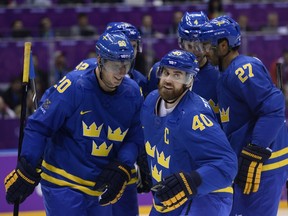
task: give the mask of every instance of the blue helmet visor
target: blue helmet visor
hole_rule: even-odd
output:
[[[185,51],[193,53],[195,55],[203,54],[204,52],[202,44],[200,41],[201,40],[193,40],[187,41],[189,40],[185,40],[181,39],[183,40],[179,41],[179,45],[181,49],[185,50]]]
[[[110,73],[121,74],[126,74],[130,71],[131,67],[131,61],[117,61],[103,60],[102,58],[102,64],[105,70]]]
[[[191,73],[186,73],[186,72],[173,67],[163,66],[165,67],[159,67],[156,74],[159,79],[163,79],[168,80],[179,83],[184,84],[188,84],[193,80],[193,76],[195,76]]]
[[[213,43],[210,42],[204,42],[202,43],[203,47],[202,45],[203,49],[204,52],[209,52],[216,49],[217,47],[211,44]]]

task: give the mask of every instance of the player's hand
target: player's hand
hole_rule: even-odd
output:
[[[6,192],[6,199],[9,204],[14,204],[17,202],[22,203],[27,197],[33,193],[34,189],[38,184],[41,180],[40,173],[35,170],[37,169],[32,168],[30,164],[23,158],[20,158],[17,165],[16,169],[11,172],[11,173],[7,175],[4,181]]]
[[[155,185],[151,190],[155,192],[156,197],[157,197],[164,207],[172,210],[177,208],[184,204],[190,197],[197,194],[197,188],[201,183],[201,178],[199,174],[195,171],[191,172],[193,173],[186,173],[182,172],[175,174],[171,175],[166,178],[161,182],[160,183]]]
[[[122,163],[115,161],[113,161],[102,171],[96,180],[96,183],[94,188],[96,191],[103,192],[99,198],[99,204],[104,206],[109,204],[113,204],[117,202],[121,197],[127,185],[131,178],[131,168],[128,166]]]
[[[137,192],[140,193],[146,193],[150,192],[152,185],[152,179],[149,168],[147,159],[147,155],[146,152],[141,153],[137,159],[137,168],[136,170],[138,178],[137,187]]]
[[[270,158],[271,154],[272,153],[270,149],[266,149],[262,147],[254,145],[249,145],[246,147],[244,147],[240,154],[239,158],[238,167],[238,173],[234,181],[240,188],[242,188],[244,194],[249,194],[252,192],[257,192],[259,188],[263,163],[265,161]]]

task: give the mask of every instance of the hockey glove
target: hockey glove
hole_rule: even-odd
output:
[[[9,175],[7,175],[4,181],[6,192],[6,199],[9,204],[14,204],[17,202],[22,203],[27,197],[33,193],[35,187],[37,186],[41,179],[40,174],[29,164],[27,162],[24,158],[20,158],[17,165],[16,169],[12,171]]]
[[[137,161],[138,169],[136,170],[138,175],[137,192],[140,193],[149,193],[151,189],[152,185],[152,179],[149,168],[147,159],[147,155],[146,152],[141,153],[137,159]]]
[[[191,172],[193,173],[186,173],[182,172],[175,174],[171,175],[158,184],[154,186],[151,190],[154,191],[156,196],[166,209],[167,208],[172,209],[172,210],[177,208],[184,204],[190,197],[197,194],[197,188],[201,183],[201,178],[199,174],[195,171]]]
[[[117,202],[121,197],[124,191],[127,184],[131,178],[131,168],[128,166],[122,163],[115,161],[113,161],[101,172],[96,181],[95,187],[94,188],[96,191],[103,192],[101,196],[99,196],[99,204],[104,206],[109,204],[113,204]]]
[[[248,195],[252,192],[257,192],[259,188],[263,163],[265,161],[270,158],[271,154],[271,150],[258,146],[249,144],[248,146],[244,147],[240,154],[239,158],[238,167],[238,173],[234,181],[243,191],[243,193]]]

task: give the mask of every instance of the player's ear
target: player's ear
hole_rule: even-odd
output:
[[[228,40],[224,39],[225,40],[220,41],[218,45],[220,47],[222,48],[220,49],[229,49],[229,44]]]

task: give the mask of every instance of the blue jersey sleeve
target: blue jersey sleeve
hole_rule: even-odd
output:
[[[143,103],[143,98],[140,93],[140,90],[138,95],[136,95],[134,99],[132,98],[135,102],[135,109],[136,111],[132,120],[131,125],[127,134],[124,139],[123,144],[121,148],[118,153],[118,159],[128,165],[132,167],[136,161],[136,160],[138,156],[139,152],[143,151],[144,147],[144,137],[142,127],[140,120],[140,113],[141,107]]]
[[[269,147],[277,135],[281,127],[283,126],[285,118],[285,100],[281,91],[275,87],[267,70],[260,60],[252,57],[244,57],[237,59],[232,69],[233,73],[230,73],[229,79],[231,80],[226,83],[231,83],[229,88],[238,99],[243,101],[249,108],[256,122],[252,134],[251,143],[264,147]]]
[[[183,131],[182,136],[184,146],[188,153],[194,161],[196,170],[200,175],[202,179],[202,183],[198,188],[198,194],[205,194],[218,189],[227,187],[232,185],[232,182],[237,172],[237,158],[218,122],[214,114],[211,110],[207,102],[203,100],[206,104],[205,108],[198,112],[191,112],[191,115],[184,116],[185,121],[181,125],[179,131]]]
[[[36,166],[43,154],[44,150],[47,140],[47,138],[52,136],[61,126],[66,119],[73,113],[76,108],[77,104],[82,102],[77,100],[82,97],[76,96],[82,92],[80,91],[76,91],[77,86],[77,82],[74,82],[73,77],[69,74],[56,84],[48,89],[45,93],[41,99],[39,108],[28,118],[27,124],[25,130],[25,134],[23,140],[23,145],[21,155],[28,159],[32,165]]]

